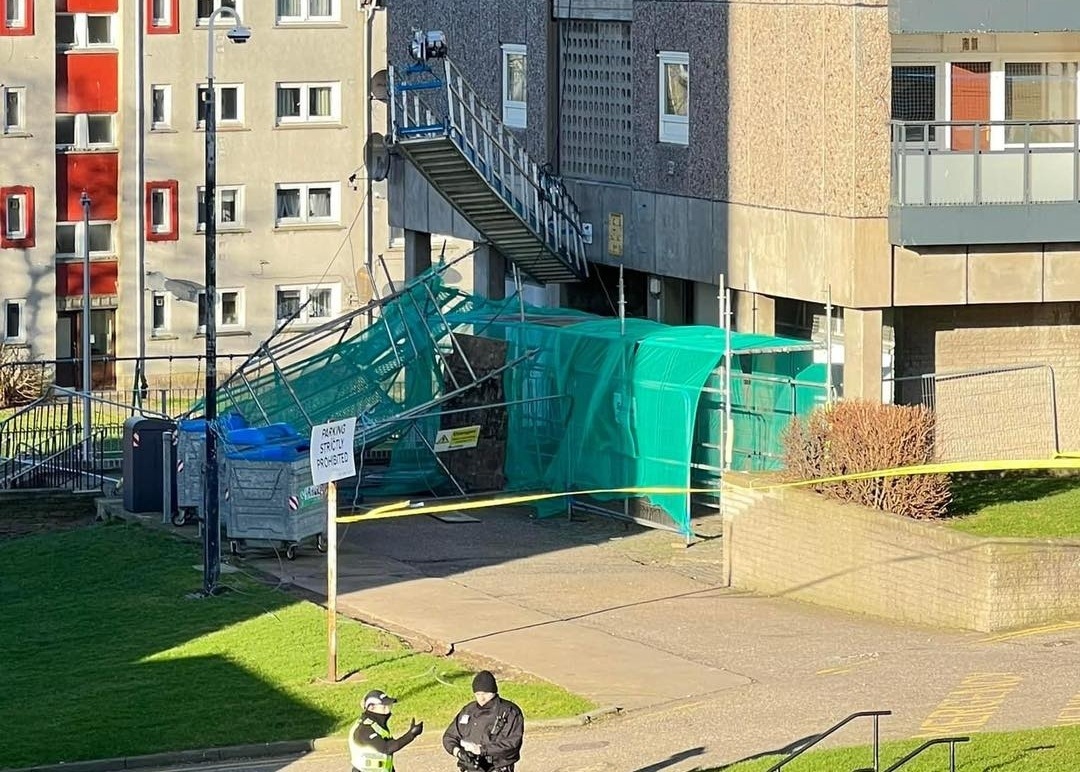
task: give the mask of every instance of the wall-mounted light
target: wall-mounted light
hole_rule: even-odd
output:
[[[662,283],[659,277],[651,276],[650,275],[648,283],[648,288],[650,295],[654,298],[660,298],[662,291]]]

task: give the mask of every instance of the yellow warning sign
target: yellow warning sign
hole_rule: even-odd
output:
[[[623,239],[624,235],[623,224],[623,217],[622,213],[609,213],[608,228],[608,253],[612,256],[621,257],[623,254]]]
[[[438,431],[434,448],[437,453],[477,447],[481,427],[478,425]]]

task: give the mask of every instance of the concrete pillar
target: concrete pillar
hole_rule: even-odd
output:
[[[736,289],[732,293],[734,304],[734,322],[735,330],[739,332],[769,335],[775,335],[775,299],[766,295]]]
[[[426,232],[409,230],[405,230],[404,269],[404,277],[406,282],[418,276],[432,267],[431,246],[431,234]]]
[[[879,309],[864,310],[845,308],[843,312],[844,330],[843,397],[847,399],[862,399],[881,402],[882,387],[883,312]]]
[[[503,256],[492,247],[484,245],[479,247],[473,256],[474,291],[477,295],[496,300],[504,299],[506,295],[506,283],[507,273],[506,262]]]

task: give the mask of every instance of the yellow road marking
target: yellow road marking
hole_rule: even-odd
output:
[[[1007,697],[1023,680],[1021,676],[1010,673],[974,673],[964,678],[960,685],[949,694],[921,724],[917,738],[935,737],[945,733],[973,732],[981,729],[997,712]]]
[[[817,671],[816,675],[837,675],[851,672],[855,667],[850,666],[846,666],[844,667],[839,667],[827,668]]]
[[[1059,715],[1056,722],[1060,726],[1080,726],[1080,693],[1073,696]]]
[[[1011,631],[982,639],[984,643],[995,642],[1000,642],[1075,629],[1080,629],[1080,621],[1063,621],[1065,622],[1054,623]]]

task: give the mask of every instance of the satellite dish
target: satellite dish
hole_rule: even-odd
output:
[[[384,136],[374,132],[369,138],[365,151],[365,155],[368,177],[373,182],[379,182],[385,180],[389,174],[390,164],[390,154]]]
[[[372,77],[369,85],[371,96],[374,99],[384,103],[389,101],[389,94],[388,73],[386,68],[375,73]]]

